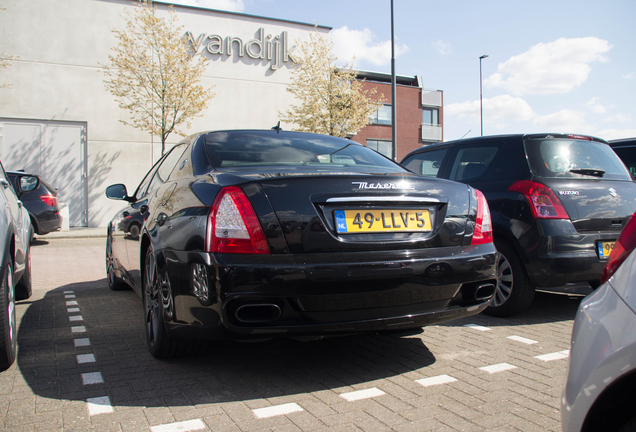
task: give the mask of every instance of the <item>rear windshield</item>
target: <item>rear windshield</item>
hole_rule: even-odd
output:
[[[600,142],[585,140],[558,138],[534,138],[525,140],[525,146],[531,170],[535,176],[546,178],[577,178],[621,180],[631,181],[630,175],[620,159],[608,145]]]
[[[270,165],[332,167],[387,169],[393,172],[405,172],[403,168],[375,151],[350,140],[329,136],[295,132],[257,131],[225,131],[208,133],[205,137],[206,150],[211,166],[216,168],[229,167],[272,166]]]

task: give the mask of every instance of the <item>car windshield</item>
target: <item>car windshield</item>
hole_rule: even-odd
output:
[[[225,131],[208,133],[205,137],[205,145],[210,165],[215,168],[232,167],[270,166],[291,166],[344,167],[348,169],[357,167],[387,170],[394,172],[405,172],[403,168],[375,151],[350,140],[329,136],[294,132],[258,131]]]
[[[531,170],[535,176],[546,178],[596,178],[631,181],[630,175],[622,162],[614,152],[609,145],[600,142],[580,139],[560,138],[533,138],[525,140],[525,146]]]

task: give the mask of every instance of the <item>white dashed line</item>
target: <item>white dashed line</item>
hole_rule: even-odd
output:
[[[475,330],[484,331],[489,331],[492,329],[482,326],[481,326],[474,324],[467,324],[464,326]]]
[[[79,339],[74,339],[74,344],[75,348],[80,347],[90,346],[91,344],[89,339],[87,338],[77,338]]]
[[[517,368],[516,366],[506,363],[502,363],[494,365],[488,366],[478,368],[491,374],[509,370]]]
[[[518,336],[509,336],[508,339],[509,339],[520,342],[526,344],[533,344],[538,343],[538,341]]]
[[[72,333],[81,333],[86,332],[86,330],[85,326],[72,326],[71,329]]]
[[[78,305],[77,301],[66,301],[66,306],[78,306]]]
[[[425,387],[449,383],[456,381],[458,380],[448,375],[441,375],[439,376],[432,377],[416,380],[417,383]]]
[[[78,365],[79,364],[90,363],[96,362],[96,358],[95,358],[94,354],[82,354],[76,356]]]
[[[69,316],[69,321],[83,321],[83,319],[81,315],[77,315],[73,316]]]
[[[296,412],[300,412],[304,410],[297,404],[295,403],[290,403],[286,404],[280,405],[257,409],[253,410],[254,415],[259,419],[272,417],[276,416],[285,415]]]
[[[368,389],[357,391],[340,394],[340,396],[349,402],[370,398],[385,395],[385,392],[379,389],[375,388]]]
[[[92,373],[87,373],[81,374],[82,378],[83,385],[90,385],[104,383],[103,378],[100,372],[94,372]]]
[[[64,294],[72,294],[75,292],[73,291],[64,291]]]
[[[184,421],[180,422],[162,425],[150,427],[151,432],[186,432],[195,431],[199,430],[206,429],[206,425],[203,421],[199,419]]]
[[[87,407],[89,416],[91,416],[108,413],[112,413],[113,409],[108,396],[92,398],[87,399]]]
[[[77,297],[73,294],[68,294],[64,296],[66,297],[64,298],[69,299],[73,299]]]
[[[569,350],[566,350],[558,352],[552,353],[536,356],[534,357],[545,362],[550,361],[564,359],[569,357]]]
[[[80,309],[78,307],[74,307],[72,308],[67,308],[67,313],[71,313],[80,312]]]

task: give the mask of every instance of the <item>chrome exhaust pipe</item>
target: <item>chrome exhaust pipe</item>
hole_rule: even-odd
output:
[[[480,301],[486,301],[490,299],[494,295],[496,288],[494,284],[488,284],[480,285],[475,289],[474,296],[475,300]]]

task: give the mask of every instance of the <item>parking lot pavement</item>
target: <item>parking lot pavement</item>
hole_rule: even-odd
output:
[[[254,343],[213,343],[206,354],[166,362],[154,359],[145,346],[140,298],[132,291],[110,291],[105,283],[104,238],[72,239],[39,238],[32,250],[34,297],[16,305],[20,321],[18,361],[0,376],[1,431],[192,431],[196,430],[227,431],[560,431],[559,399],[567,363],[571,326],[580,298],[539,293],[528,312],[508,320],[481,315],[426,328],[419,334],[390,333],[337,338],[305,343],[284,340]]]

